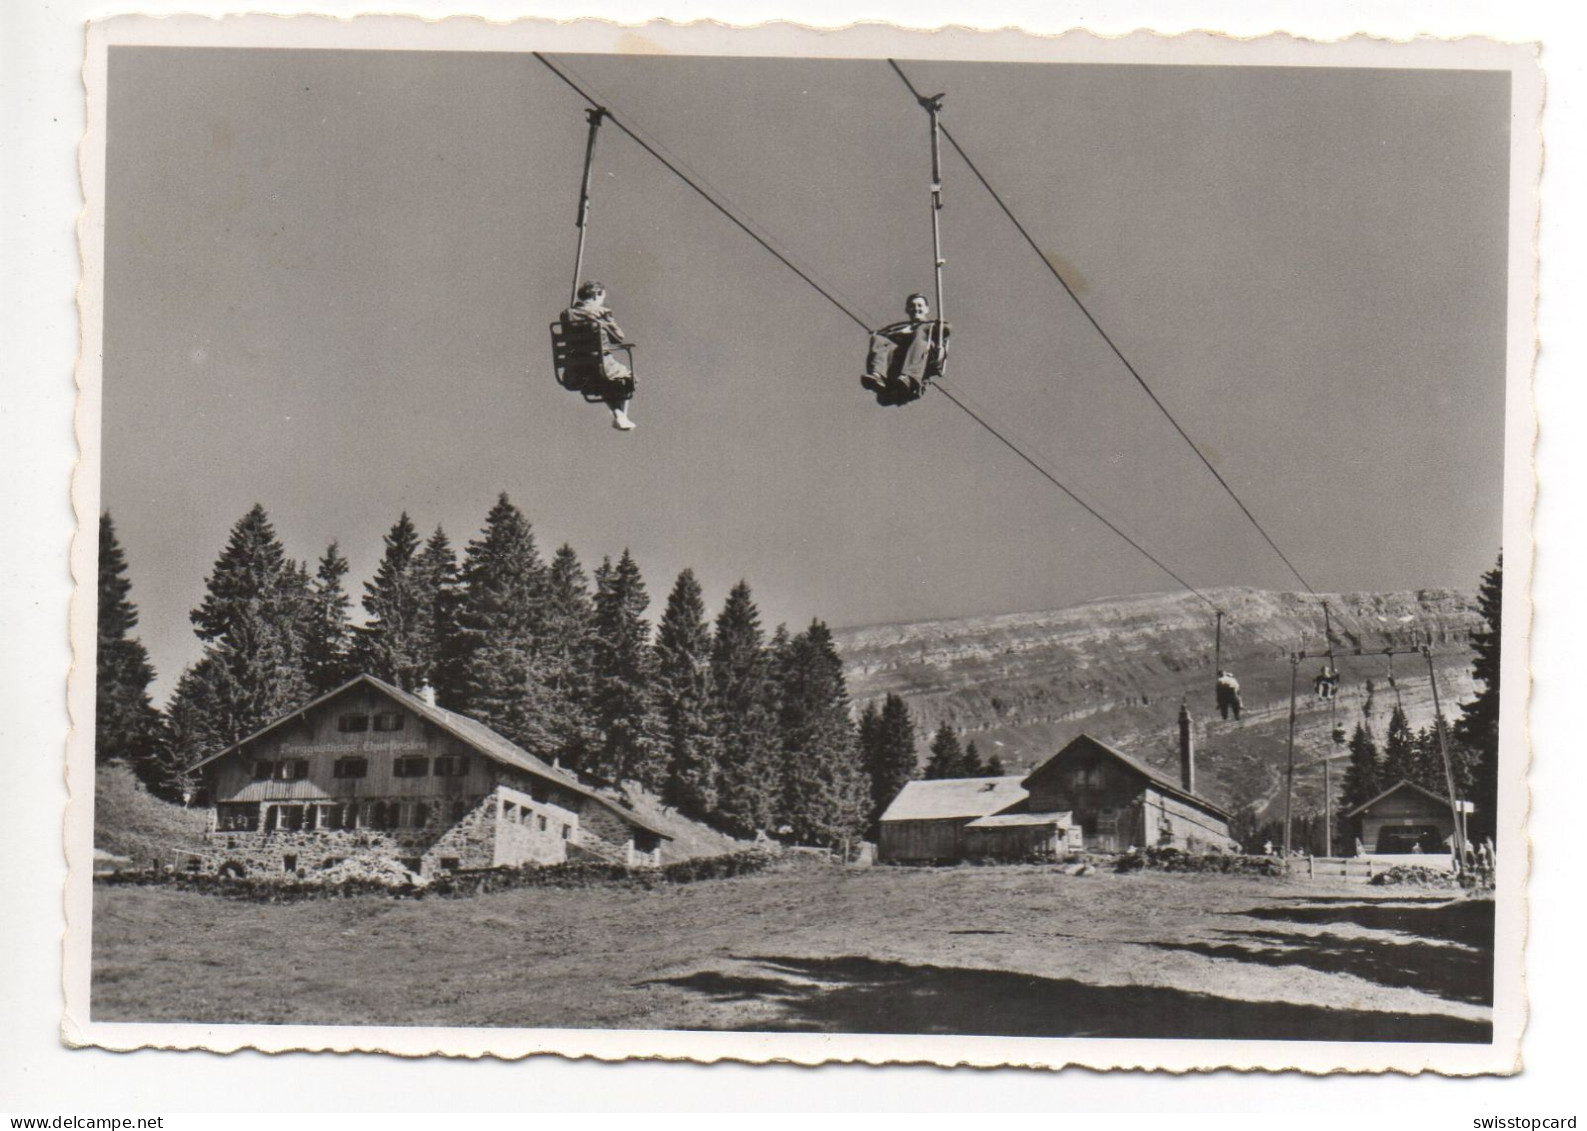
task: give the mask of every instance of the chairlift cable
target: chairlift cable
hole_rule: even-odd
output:
[[[1226,480],[1196,444],[1059,272],[1052,264],[1028,231],[947,128],[942,126],[942,134],[1020,234],[1130,374],[1290,571],[1314,598],[1317,593]],[[889,58],[888,63],[918,102],[922,96],[895,60]]]
[[[851,320],[869,332],[870,321],[863,318],[755,231],[653,146],[627,126],[606,106],[600,105],[592,95],[539,52],[532,52],[534,57],[595,110],[602,110],[602,120],[610,122],[697,194]],[[1219,606],[1100,513],[1026,452],[939,382],[932,382],[952,403],[1086,511],[1190,593],[1221,613]],[[944,127],[942,134],[952,140]]]
[[[1221,615],[1222,611],[1216,603],[1184,579],[1085,501],[1002,433],[959,399],[939,378],[932,385],[984,429],[1051,483],[1069,496],[1072,500],[1182,586],[1186,590],[1206,603]]]
[[[720,203],[715,198],[646,141],[631,130],[609,110],[605,110],[605,119],[609,121],[705,200],[715,209],[754,240],[854,322],[869,331],[869,322],[857,314]],[[595,99],[539,52],[532,55],[594,108],[600,108]]]

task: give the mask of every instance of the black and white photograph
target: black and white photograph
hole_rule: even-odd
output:
[[[66,1039],[110,1048],[191,1047],[1048,1065],[1513,1072],[1522,1028],[1535,225],[1540,79],[1532,49],[1490,42],[1249,40],[701,27],[124,17],[90,28],[79,469]]]

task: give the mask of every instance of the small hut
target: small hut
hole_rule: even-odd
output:
[[[1450,854],[1455,830],[1449,799],[1408,780],[1401,781],[1346,814],[1346,818],[1354,824],[1365,855],[1385,856]]]

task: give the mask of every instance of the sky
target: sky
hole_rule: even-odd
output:
[[[312,560],[338,539],[358,595],[399,512],[466,544],[501,490],[526,512],[546,553],[567,541],[589,567],[632,549],[658,611],[679,569],[697,571],[713,613],[735,580],[748,579],[767,623],[854,625],[1056,607],[1104,596],[1179,588],[940,396],[883,410],[859,387],[866,334],[610,125],[598,147],[586,265],[638,347],[634,434],[612,432],[603,411],[554,385],[545,327],[568,302],[586,125],[579,98],[529,55],[509,54],[114,48],[109,65],[102,501],[117,522],[162,699],[199,650],[187,617],[235,519],[262,502],[293,557]],[[905,62],[918,88],[948,93],[943,119],[1141,374],[1318,592],[1474,585],[1500,545],[1509,119],[1507,75],[1476,72]],[[883,61],[559,56],[621,120],[684,163],[869,323],[885,323],[932,280],[927,119]],[[1193,586],[1299,587],[954,155],[944,158],[946,313],[954,328],[951,387]]]

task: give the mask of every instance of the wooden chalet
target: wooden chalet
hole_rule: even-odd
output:
[[[1192,852],[1239,851],[1229,832],[1230,814],[1195,791],[1193,738],[1188,711],[1182,708],[1179,718],[1181,771],[1179,782],[1084,733],[1024,777],[928,780],[908,782],[881,817],[877,859],[896,862],[1052,858],[1065,851],[1123,852],[1132,847],[1171,846]]]
[[[349,856],[369,854],[393,858],[421,876],[452,870],[594,859],[631,865],[659,865],[668,834],[574,774],[533,756],[482,724],[366,674],[276,720],[198,765],[213,812],[209,835],[218,867],[238,873],[299,873],[333,865]]]
[[[1170,846],[1190,851],[1230,851],[1238,849],[1229,833],[1230,813],[1193,791],[1193,769],[1177,781],[1086,734],[1081,734],[1023,780],[1031,810],[1067,810],[1080,828],[1086,850],[1101,852],[1123,852],[1131,847]],[[1184,764],[1194,766],[1188,756]]]
[[[1352,824],[1365,855],[1392,856],[1414,854],[1451,854],[1455,829],[1454,819],[1448,798],[1407,780],[1402,780],[1345,815]]]

